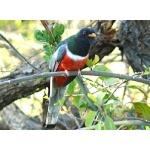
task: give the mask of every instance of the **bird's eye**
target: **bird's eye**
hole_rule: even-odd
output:
[[[86,31],[83,31],[83,34],[86,34]]]

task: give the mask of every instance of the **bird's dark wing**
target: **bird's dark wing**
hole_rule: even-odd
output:
[[[57,49],[55,53],[53,55],[50,61],[49,66],[50,70],[55,72],[57,69],[59,64],[63,58],[66,53],[66,44],[62,44],[64,45],[60,45]]]

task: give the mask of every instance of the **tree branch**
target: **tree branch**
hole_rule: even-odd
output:
[[[11,79],[6,81],[3,81],[1,77],[0,83],[0,86],[13,84],[15,83],[19,83],[25,81],[27,81],[40,78],[45,78],[53,76],[66,76],[66,75],[65,71],[61,71],[59,72],[53,72],[47,73],[47,72],[39,74],[37,74],[26,76],[20,77],[15,79]],[[121,74],[118,74],[106,72],[96,71],[81,71],[82,76],[83,75],[100,76],[112,77],[122,79],[134,81],[144,83],[150,85],[150,80],[138,77]],[[76,71],[68,71],[70,77],[71,76],[78,75],[78,72]]]
[[[124,126],[139,125],[150,126],[150,122],[140,119],[140,121],[137,117],[137,119],[129,120],[115,121],[114,120],[114,124],[117,126],[121,126],[119,125]],[[86,128],[88,127],[81,128],[76,130],[91,130],[95,129],[96,125],[94,125],[93,126]],[[104,127],[104,123],[103,124],[102,122],[101,127]]]
[[[21,55],[18,51],[6,38],[0,33],[0,38],[4,40],[12,49],[16,52],[20,59],[24,61],[28,64],[33,68],[36,70],[40,71],[38,72],[42,72],[42,71],[31,64],[25,57]]]

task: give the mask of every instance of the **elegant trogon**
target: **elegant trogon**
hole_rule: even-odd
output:
[[[96,36],[96,35],[93,29],[89,28],[83,28],[76,34],[69,37],[63,41],[58,44],[57,49],[53,55],[52,56],[49,65],[49,67],[52,72],[63,71],[75,71],[79,70],[85,65],[89,55],[89,49],[94,40]],[[55,104],[56,102],[64,97],[67,87],[67,86],[76,76],[58,76],[56,77],[51,77],[50,80],[50,101],[48,107],[47,115],[46,120],[46,127],[48,127],[53,128],[55,125],[57,121],[60,109],[61,106],[56,106]]]

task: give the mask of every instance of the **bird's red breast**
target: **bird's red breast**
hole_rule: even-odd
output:
[[[80,69],[85,65],[88,58],[88,54],[85,58],[84,56],[83,59],[75,60],[71,58],[67,55],[67,52],[64,57],[60,63],[56,71],[66,71],[64,70],[71,71],[76,71]],[[68,77],[61,76],[59,77],[55,77],[55,80],[58,87],[59,87],[63,86],[66,81],[67,81]]]

